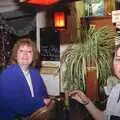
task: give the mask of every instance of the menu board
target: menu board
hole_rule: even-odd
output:
[[[59,31],[55,30],[55,28],[54,28],[48,27],[50,28],[42,28],[40,31],[40,49],[41,53],[42,61],[59,61],[60,59],[60,44],[59,35]]]

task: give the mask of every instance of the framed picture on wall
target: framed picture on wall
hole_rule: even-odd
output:
[[[84,0],[85,4],[85,15],[88,16],[103,16],[104,14],[104,0]]]

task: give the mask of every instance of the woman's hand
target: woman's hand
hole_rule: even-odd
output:
[[[44,102],[47,107],[50,103],[51,105],[52,100],[49,98],[45,98],[44,101]]]
[[[69,93],[69,94],[72,98],[73,99],[81,103],[82,104],[87,105],[90,101],[90,100],[83,92],[79,90],[76,90]]]

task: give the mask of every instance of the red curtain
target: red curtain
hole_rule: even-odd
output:
[[[27,0],[26,2],[31,4],[42,5],[48,5],[53,4],[58,2],[60,0]]]

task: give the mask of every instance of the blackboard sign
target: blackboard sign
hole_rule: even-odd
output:
[[[40,30],[40,47],[41,51],[42,61],[59,61],[60,59],[60,43],[59,36],[59,32],[53,28],[43,28],[41,29]]]

